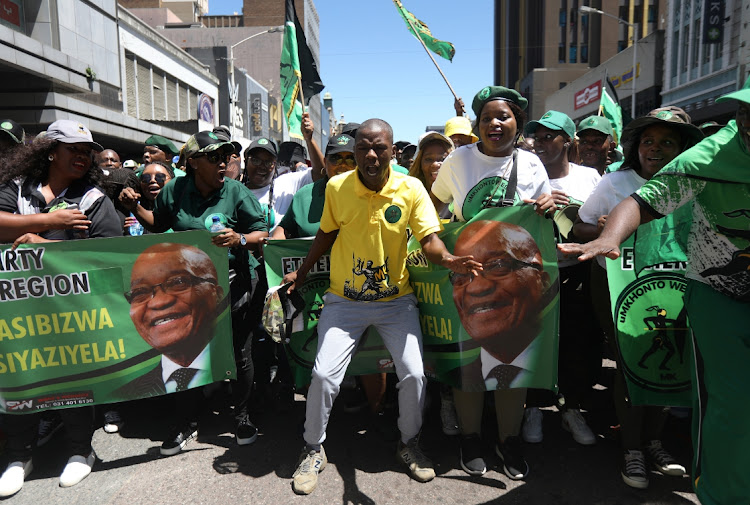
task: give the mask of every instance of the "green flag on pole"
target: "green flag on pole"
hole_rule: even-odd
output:
[[[623,126],[621,106],[616,101],[611,98],[604,86],[602,88],[600,103],[600,113],[609,120],[611,124],[616,137],[614,140],[618,145],[620,142]]]
[[[418,19],[411,13],[405,9],[400,0],[393,0],[399,12],[405,21],[412,34],[419,37],[430,50],[442,57],[451,61],[455,53],[455,49],[452,43],[439,40],[434,37],[427,25]]]
[[[317,69],[317,65],[307,44],[303,29],[296,14],[293,0],[287,0],[286,3],[284,35],[280,63],[280,88],[283,108],[290,136],[302,139],[301,124],[303,109],[303,100],[305,105],[309,104],[311,97],[319,93],[324,87]]]

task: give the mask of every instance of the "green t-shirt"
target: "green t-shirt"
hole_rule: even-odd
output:
[[[325,200],[325,190],[328,179],[324,178],[301,188],[294,196],[291,204],[280,224],[281,227],[293,238],[299,238],[315,236],[319,228]]]
[[[666,166],[634,194],[635,199],[656,218],[672,213],[683,205],[692,202],[692,221],[687,240],[688,269],[686,276],[705,283],[724,294],[738,300],[750,301],[750,158],[733,120],[725,128],[680,155]]]
[[[409,170],[395,163],[391,163],[391,169],[402,174],[407,175],[408,175]]]
[[[220,221],[225,227],[244,234],[256,231],[267,231],[264,215],[255,195],[240,182],[227,178],[221,189],[204,198],[195,186],[194,176],[174,178],[167,183],[156,198],[153,213],[156,232],[171,228],[176,232],[180,231],[210,229],[214,216],[219,216]],[[247,262],[252,270],[260,263],[250,254]],[[230,268],[234,268],[235,256],[236,250],[230,249]],[[244,252],[240,257],[247,256]]]

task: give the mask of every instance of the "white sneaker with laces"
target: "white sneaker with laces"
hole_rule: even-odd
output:
[[[522,433],[523,440],[528,443],[540,443],[543,439],[543,430],[542,428],[543,414],[539,408],[535,407],[530,407],[525,409],[523,418]]]
[[[33,469],[32,462],[30,458],[28,461],[15,461],[10,463],[0,478],[0,497],[8,497],[13,495],[20,491],[23,486],[25,478],[30,474]]]
[[[562,428],[571,433],[575,441],[582,445],[592,445],[596,443],[596,438],[594,434],[587,424],[579,409],[566,409],[562,414]]]
[[[86,457],[79,455],[72,456],[68,461],[65,468],[60,477],[59,487],[70,487],[79,483],[90,474],[96,458],[94,451],[93,451]]]

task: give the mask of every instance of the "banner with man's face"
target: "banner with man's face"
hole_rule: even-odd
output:
[[[446,269],[430,264],[422,252],[418,240],[410,239],[407,263],[411,285],[419,302],[420,318],[423,333],[425,372],[430,377],[465,390],[485,391],[498,388],[531,387],[555,389],[557,374],[558,282],[557,262],[552,222],[539,217],[530,206],[483,210],[469,223],[449,223],[440,235],[448,249],[460,255],[472,255],[485,266],[479,276],[453,275]],[[328,287],[329,258],[324,255],[310,273],[300,291],[306,303],[303,313],[295,320],[288,351],[298,384],[308,382],[317,347],[317,319],[323,309],[323,295]],[[283,275],[296,270],[309,250],[310,240],[270,241],[264,252],[269,287],[280,283]],[[370,329],[349,366],[348,373],[354,375],[394,370],[391,358],[377,333]]]
[[[0,316],[0,412],[19,413],[122,401],[175,392],[236,376],[233,352],[228,294],[228,260],[226,250],[212,246],[209,232],[198,231],[173,234],[72,241],[20,246],[14,251],[10,245],[0,247],[0,299],[3,310]]]

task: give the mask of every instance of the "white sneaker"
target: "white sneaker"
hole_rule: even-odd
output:
[[[8,497],[13,495],[20,491],[23,486],[25,478],[30,474],[33,469],[32,462],[30,458],[27,462],[19,461],[11,462],[6,469],[0,478],[0,497]]]
[[[657,440],[651,440],[646,446],[646,452],[652,463],[659,472],[665,475],[682,477],[687,472],[684,466],[679,464],[662,446],[661,441]]]
[[[525,409],[523,418],[522,433],[523,440],[528,443],[540,443],[543,439],[543,432],[542,427],[543,415],[540,409],[536,407],[530,407]]]
[[[592,445],[596,443],[596,438],[594,434],[587,424],[579,409],[567,409],[562,414],[562,428],[571,433],[575,441],[582,445]]]
[[[94,451],[93,451],[86,457],[79,455],[72,456],[68,461],[64,470],[60,477],[59,487],[70,487],[79,483],[90,474],[96,458]]]

